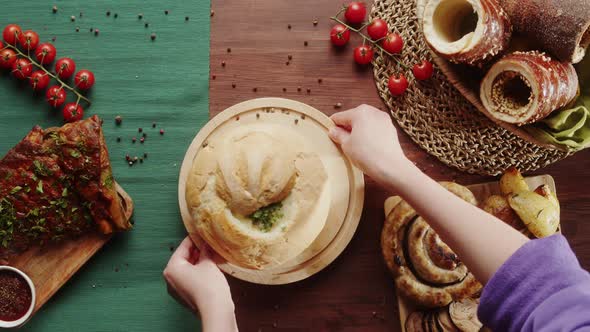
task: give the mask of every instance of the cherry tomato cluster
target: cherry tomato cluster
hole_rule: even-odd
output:
[[[0,41],[0,68],[10,70],[15,78],[28,81],[32,89],[37,92],[45,91],[46,100],[49,105],[55,108],[59,108],[66,102],[68,89],[78,96],[78,100],[74,103],[67,103],[62,110],[64,121],[69,122],[81,120],[84,114],[83,108],[79,105],[80,99],[88,100],[75,90],[63,82],[70,79],[76,71],[76,63],[70,58],[65,57],[58,59],[55,63],[54,74],[44,67],[54,62],[57,54],[56,48],[50,43],[40,43],[39,35],[34,31],[30,30],[24,31],[16,24],[9,24],[4,29],[2,35],[5,44]],[[82,90],[88,90],[95,84],[95,76],[91,71],[84,69],[78,71],[74,77],[75,88]],[[48,88],[53,77],[60,85],[54,85]]]
[[[390,31],[387,22],[379,18],[374,19],[370,22],[365,23],[367,12],[366,5],[362,2],[351,2],[340,11],[337,15],[331,18],[338,23],[332,27],[330,34],[330,40],[334,46],[341,47],[347,44],[350,39],[351,31],[355,32],[363,37],[363,44],[354,48],[353,55],[355,62],[360,65],[366,65],[372,62],[376,48],[392,57],[402,52],[404,44],[403,38],[398,34]],[[408,87],[408,82],[404,74],[391,75],[388,84],[391,95],[398,96],[404,94]],[[412,71],[416,80],[426,80],[432,77],[434,69],[431,62],[424,60],[412,66]],[[344,11],[344,17],[346,22],[340,20],[339,15]],[[397,59],[396,60],[403,67],[410,69]],[[367,36],[362,32],[366,28]]]

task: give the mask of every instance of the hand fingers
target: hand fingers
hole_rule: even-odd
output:
[[[340,112],[332,115],[331,118],[334,121],[337,126],[351,128],[353,127],[353,123],[356,117],[356,109],[352,109],[346,111]]]
[[[348,138],[350,136],[350,132],[347,131],[342,128],[338,127],[332,127],[329,132],[329,135],[332,140],[338,144],[342,145]]]
[[[200,248],[199,258],[198,261],[208,260],[212,260],[213,252],[212,254],[212,249],[209,245],[205,244]]]
[[[194,245],[191,239],[187,236],[182,242],[173,254],[171,258],[171,261],[181,260],[186,261],[190,261],[192,249]]]

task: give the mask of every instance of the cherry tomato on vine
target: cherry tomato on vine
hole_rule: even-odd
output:
[[[73,102],[71,103],[66,104],[62,112],[65,122],[73,122],[78,121],[82,119],[84,115],[84,111],[82,107],[78,104]]]
[[[17,59],[17,57],[16,52],[11,49],[4,49],[0,51],[0,67],[6,69],[10,69],[14,63]]]
[[[350,30],[345,27],[345,26],[341,24],[336,24],[332,29],[330,33],[330,36],[332,44],[336,46],[343,46],[348,43],[348,42],[350,38]]]
[[[402,49],[403,49],[404,43],[402,38],[399,34],[395,33],[390,33],[388,34],[387,34],[386,38],[381,41],[381,45],[384,50],[392,54],[396,54],[401,53]]]
[[[385,37],[388,33],[388,26],[386,22],[384,20],[380,19],[375,19],[368,25],[367,30],[367,32],[371,38],[375,41],[379,40]]]
[[[36,48],[39,43],[39,36],[36,32],[31,30],[26,30],[28,31],[25,31],[19,35],[19,42],[23,49],[27,51],[33,50],[36,49]]]
[[[12,72],[15,77],[20,80],[23,80],[31,76],[31,74],[33,70],[33,66],[32,64],[28,59],[24,58],[18,58],[12,65]]]
[[[74,80],[77,87],[83,90],[87,90],[91,88],[94,84],[95,80],[94,74],[91,71],[84,69],[76,73]]]
[[[55,70],[57,74],[58,77],[62,79],[67,79],[73,75],[75,71],[76,67],[74,60],[70,58],[61,58],[56,62],[55,66]]]
[[[50,82],[50,77],[47,73],[42,70],[37,70],[32,73],[29,79],[30,79],[29,83],[34,91],[41,91],[46,89]]]
[[[354,60],[357,64],[364,65],[371,63],[374,53],[373,49],[369,46],[365,45],[357,46],[354,50]]]
[[[40,64],[46,65],[49,64],[53,62],[57,54],[56,49],[52,44],[48,43],[43,43],[39,45],[35,51],[35,55]]]
[[[388,85],[389,90],[392,95],[395,96],[399,96],[404,94],[408,87],[408,82],[406,78],[403,74],[398,75],[400,76],[393,75],[389,78]]]
[[[426,60],[423,60],[423,61],[419,63],[414,65],[412,70],[414,75],[417,80],[426,80],[432,77],[434,69],[432,63]]]
[[[361,24],[365,20],[366,12],[366,7],[364,3],[362,2],[351,2],[346,8],[345,14],[345,18],[349,23],[354,24]]]
[[[63,87],[62,87],[55,85],[56,86],[52,86],[47,90],[46,95],[46,100],[52,107],[56,108],[62,105],[65,101],[67,96],[66,92]]]
[[[22,33],[21,27],[15,24],[9,24],[4,28],[3,33],[3,38],[5,42],[12,45],[16,45],[17,42],[19,37]]]

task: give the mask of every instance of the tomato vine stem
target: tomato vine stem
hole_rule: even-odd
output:
[[[24,54],[21,50],[14,46],[10,44],[6,43],[4,49],[8,48],[14,50],[19,55],[28,59],[33,65],[42,70],[49,76],[56,80],[60,84],[62,88],[66,88],[72,92],[78,97],[78,101],[83,100],[90,106],[93,103],[89,99],[85,97],[73,87],[69,86],[67,83],[63,82],[60,78],[53,74],[49,71],[42,65],[38,63],[28,54]]]
[[[348,29],[360,35],[363,39],[363,44],[366,40],[382,52],[386,54],[393,59],[397,64],[401,66],[407,70],[411,69],[411,68],[398,59],[394,54],[390,53],[381,47],[378,43],[382,40],[388,37],[384,37],[376,41],[374,41],[369,37],[362,32],[362,31],[369,23],[364,24],[363,26],[357,29],[349,25],[340,19],[339,20],[338,15],[343,11],[341,11],[335,16],[330,17],[330,19],[344,26]]]

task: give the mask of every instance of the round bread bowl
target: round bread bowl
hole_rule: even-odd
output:
[[[307,149],[312,149],[322,160],[328,174],[328,185],[331,186],[330,199],[324,201],[330,203],[328,216],[324,227],[312,244],[296,257],[285,263],[275,267],[259,270],[245,268],[226,261],[217,254],[214,259],[225,273],[245,281],[261,284],[286,284],[302,280],[320,271],[336,259],[344,250],[354,235],[361,216],[364,200],[364,175],[345,157],[337,146],[329,139],[327,132],[334,124],[327,116],[310,106],[291,100],[279,98],[261,98],[243,102],[225,110],[212,119],[197,135],[189,147],[182,165],[179,180],[179,203],[183,222],[192,240],[198,247],[204,243],[197,231],[186,201],[186,184],[194,160],[201,148],[231,132],[237,127],[250,126],[254,128],[268,126],[282,126],[287,130],[296,130],[306,141],[300,143]]]

